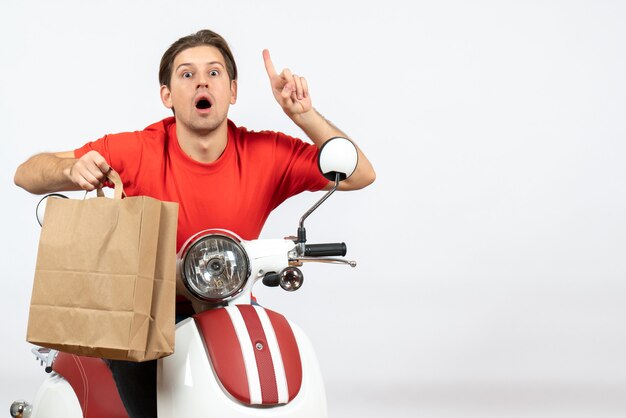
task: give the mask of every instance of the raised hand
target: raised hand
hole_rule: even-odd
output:
[[[280,74],[277,73],[273,64],[268,49],[263,49],[263,57],[265,66],[271,85],[273,95],[286,114],[291,117],[299,115],[312,110],[312,104],[308,89],[308,85],[305,78],[294,74],[287,68],[283,69]]]

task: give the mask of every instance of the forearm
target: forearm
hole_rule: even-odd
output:
[[[34,194],[41,194],[53,192],[80,189],[70,179],[68,173],[72,166],[76,160],[72,158],[62,158],[50,153],[43,153],[32,157],[18,167],[14,177],[14,181],[16,185]]]
[[[303,130],[306,135],[320,148],[330,138],[338,136],[347,138],[347,135],[324,117],[315,109],[313,108],[307,112],[291,116],[292,121]]]
[[[346,134],[325,118],[313,108],[310,111],[291,117],[295,124],[300,127],[309,138],[320,148],[328,140],[334,137],[344,137],[349,139],[354,143]],[[375,180],[376,175],[372,165],[365,155],[355,143],[358,154],[358,163],[356,168],[351,177],[341,183],[339,187],[340,190],[354,190],[363,188],[371,184]]]

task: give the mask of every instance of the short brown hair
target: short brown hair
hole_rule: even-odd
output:
[[[227,43],[223,37],[211,30],[205,29],[179,39],[170,46],[163,55],[160,63],[159,72],[159,79],[160,85],[170,86],[172,74],[172,68],[175,57],[182,51],[193,47],[207,45],[217,48],[221,53],[225,61],[226,69],[231,81],[237,79],[237,67],[231,51]]]

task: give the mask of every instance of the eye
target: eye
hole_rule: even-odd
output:
[[[209,73],[209,75],[214,77],[219,75],[219,72],[216,70],[211,70]]]
[[[188,71],[184,72],[182,74],[183,79],[184,78],[191,78],[193,75],[193,73]]]

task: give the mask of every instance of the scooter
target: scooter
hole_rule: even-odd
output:
[[[335,191],[340,183],[353,173],[357,164],[357,152],[353,143],[344,138],[336,137],[326,142],[319,153],[318,162],[322,174],[334,183],[334,187],[301,217],[296,237],[281,239],[262,239],[246,241],[229,231],[216,229],[202,231],[188,239],[177,255],[177,289],[191,300],[196,314],[176,324],[175,334],[176,348],[172,355],[159,359],[157,363],[157,406],[159,418],[194,417],[244,418],[249,417],[319,418],[328,416],[323,380],[312,345],[302,330],[282,315],[253,303],[252,292],[254,284],[260,281],[267,286],[278,287],[291,292],[301,288],[304,278],[300,267],[309,262],[357,265],[345,259],[346,243],[307,244],[304,220]],[[33,348],[33,352],[49,374],[37,392],[34,402],[16,401],[10,407],[11,416],[19,418],[128,418],[110,371],[102,359],[80,356],[43,348]]]

